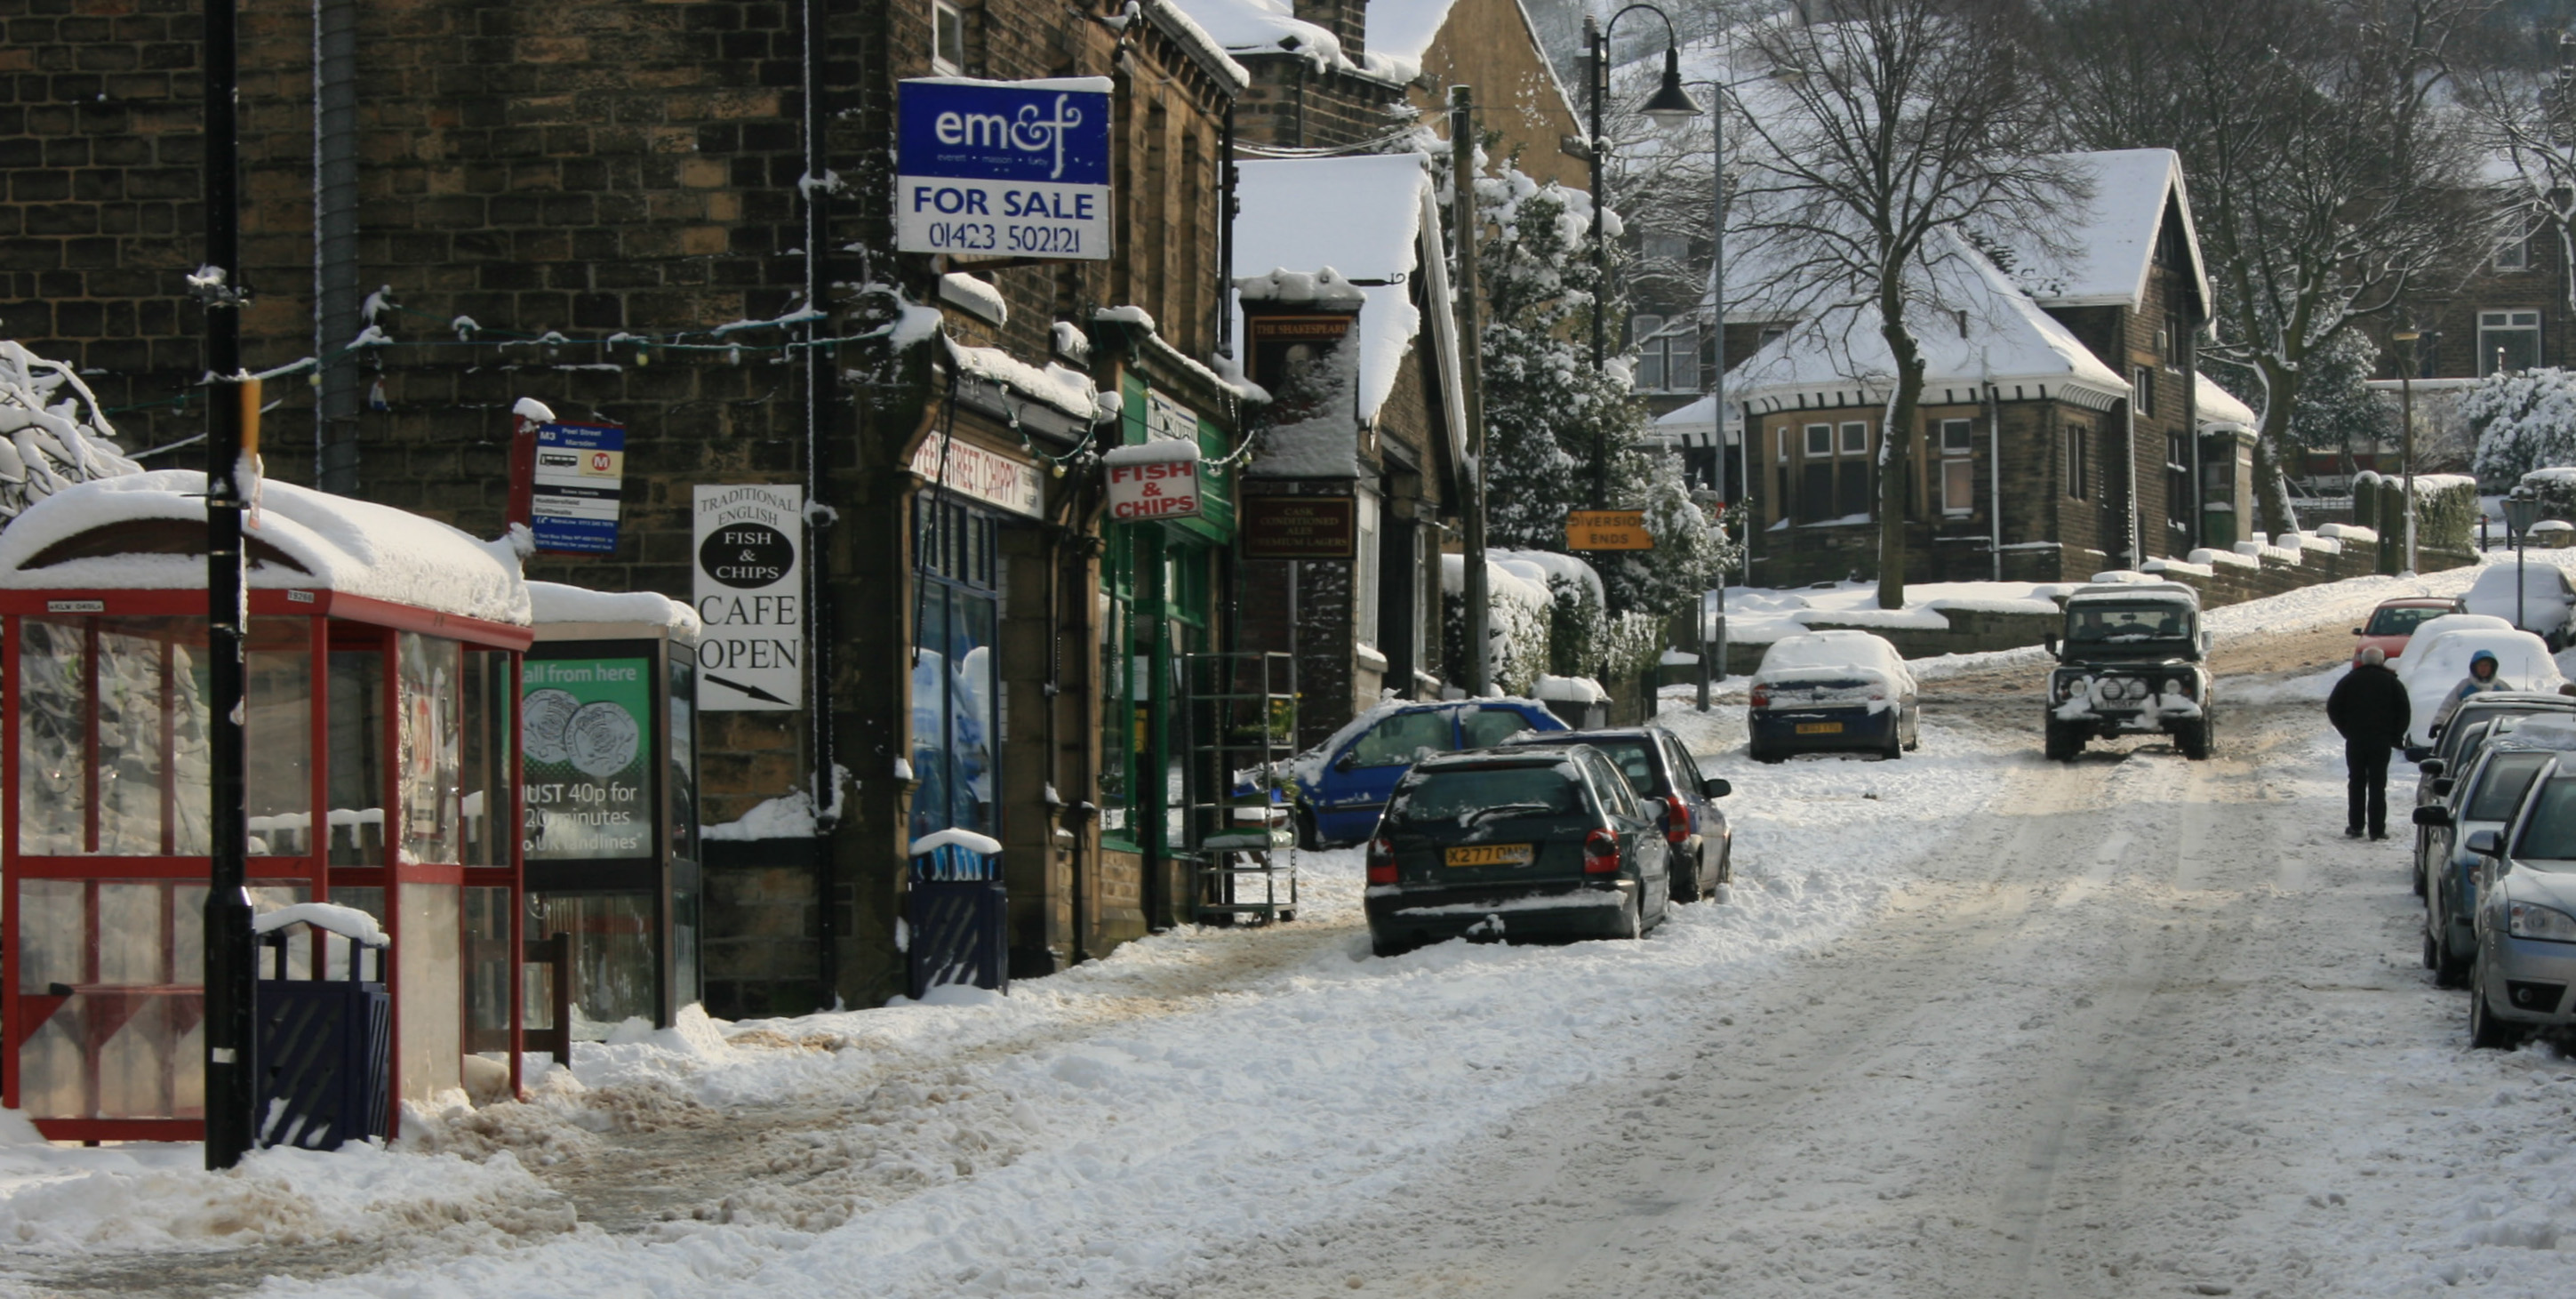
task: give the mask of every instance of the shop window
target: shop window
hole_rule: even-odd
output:
[[[1126,839],[1134,833],[1128,823],[1128,808],[1134,794],[1133,764],[1145,724],[1138,674],[1131,665],[1137,660],[1134,617],[1137,539],[1129,528],[1112,528],[1101,563],[1099,692],[1102,700],[1101,758],[1097,782],[1104,833]]]
[[[994,650],[999,604],[996,520],[991,515],[926,495],[915,501],[916,542],[919,564],[918,619],[913,650],[910,764],[918,787],[912,799],[911,834],[916,838],[951,827],[995,834],[996,758],[999,737],[994,731],[997,678]]]
[[[2529,370],[2540,363],[2540,314],[2536,311],[2486,311],[2479,314],[2479,366],[2481,375]]]
[[[1940,460],[1941,508],[1944,515],[1963,516],[1973,512],[1975,501],[1975,462],[1973,456],[1973,425],[1969,419],[1948,419],[1940,422]]]
[[[1376,495],[1366,490],[1357,490],[1355,496],[1355,545],[1352,563],[1353,634],[1355,641],[1373,648],[1377,646],[1379,633],[1380,571],[1379,501]]]

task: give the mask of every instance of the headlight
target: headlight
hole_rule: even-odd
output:
[[[2160,693],[2164,695],[2185,695],[2185,689],[2179,681],[2174,679],[2166,679],[2161,686]]]
[[[2509,932],[2514,937],[2576,943],[2576,918],[2561,911],[2527,902],[2513,902],[2506,906]]]
[[[2077,677],[2063,677],[2056,682],[2055,695],[2057,700],[2061,702],[2073,697],[2078,691],[2082,683]]]
[[[2132,679],[2126,683],[2124,688],[2127,696],[2132,699],[2144,699],[2148,693],[2147,683],[2141,679]]]

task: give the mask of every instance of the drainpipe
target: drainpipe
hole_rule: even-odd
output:
[[[838,965],[835,896],[838,883],[831,843],[837,818],[831,809],[839,790],[834,740],[831,650],[836,634],[826,558],[831,511],[824,504],[827,483],[825,446],[830,425],[832,392],[837,383],[830,349],[821,344],[828,334],[828,225],[826,53],[828,0],[803,0],[802,67],[804,158],[806,309],[812,316],[804,323],[806,512],[805,591],[807,622],[809,746],[812,754],[811,795],[815,809],[819,1008],[838,1004]]]
[[[1988,374],[1982,384],[1989,417],[1989,491],[1990,553],[1993,581],[2001,582],[2004,577],[2003,570],[2001,512],[2003,503],[2000,488],[2000,463],[2002,456],[1999,393]]]

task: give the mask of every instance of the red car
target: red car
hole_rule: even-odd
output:
[[[2377,645],[2392,662],[2401,657],[2416,627],[2435,617],[2465,611],[2461,601],[2453,597],[2401,597],[2384,601],[2375,608],[2366,624],[2353,630],[2357,639],[2352,658],[2357,663],[2364,649]]]

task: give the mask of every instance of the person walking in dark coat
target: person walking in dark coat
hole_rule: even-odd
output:
[[[2328,719],[2345,740],[2348,781],[2347,837],[2360,838],[2366,831],[2372,840],[2387,839],[2386,783],[2392,750],[2403,743],[2412,718],[2409,696],[2396,674],[2385,666],[2385,653],[2377,647],[2368,647],[2332,691],[2327,702]]]

